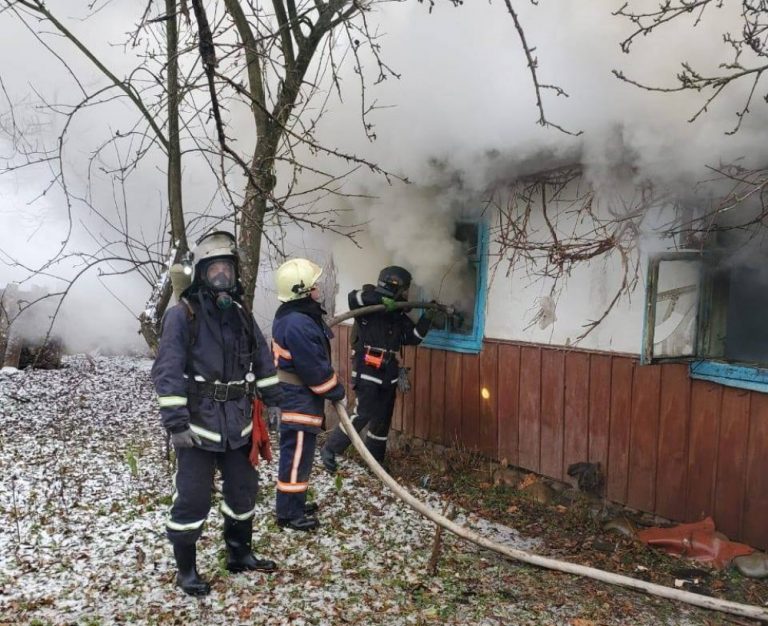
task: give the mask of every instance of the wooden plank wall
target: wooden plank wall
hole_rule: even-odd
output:
[[[640,366],[636,357],[502,341],[486,340],[480,356],[420,348],[406,348],[405,365],[411,368],[412,392],[398,398],[393,424],[394,429],[445,445],[458,446],[560,480],[568,480],[567,466],[578,461],[600,462],[606,475],[606,494],[609,499],[677,521],[695,521],[711,514],[720,530],[731,538],[765,549],[768,544],[768,457],[764,449],[768,436],[768,395],[690,379],[686,364]],[[349,361],[340,357],[348,352],[348,327],[341,327],[333,344],[340,375],[348,381]]]

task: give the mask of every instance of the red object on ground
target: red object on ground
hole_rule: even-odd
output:
[[[637,532],[638,539],[648,545],[665,550],[667,553],[710,564],[717,568],[725,568],[734,557],[751,554],[755,549],[745,544],[730,541],[721,533],[716,532],[714,521],[710,516],[701,521],[667,528],[656,527]]]
[[[270,463],[273,459],[269,435],[265,421],[263,417],[263,404],[258,398],[254,398],[252,405],[252,444],[249,459],[251,463],[254,467],[258,466],[260,457]]]

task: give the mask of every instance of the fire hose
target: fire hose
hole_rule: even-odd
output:
[[[591,567],[538,555],[504,545],[484,537],[470,529],[454,522],[415,497],[386,472],[370,453],[354,427],[343,403],[334,403],[344,429],[361,457],[379,479],[401,500],[420,514],[453,534],[478,546],[497,553],[511,559],[547,569],[563,572],[633,589],[638,591],[708,609],[768,622],[768,608],[724,600],[641,580]],[[332,327],[345,320],[362,315],[386,310],[385,305],[374,305],[360,308],[332,318],[327,323]],[[450,313],[450,308],[437,303],[415,302],[396,303],[397,309],[430,308]]]

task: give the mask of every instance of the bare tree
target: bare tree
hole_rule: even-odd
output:
[[[143,51],[143,59],[127,76],[120,78],[41,0],[3,0],[3,13],[26,27],[72,77],[82,95],[76,103],[42,102],[51,114],[63,115],[65,122],[52,147],[32,146],[14,119],[5,130],[14,138],[19,156],[6,174],[25,167],[47,167],[53,176],[49,187],[59,189],[69,209],[71,233],[73,205],[83,205],[100,218],[113,237],[92,233],[98,253],[74,251],[64,243],[43,266],[28,269],[31,274],[47,272],[67,259],[83,258],[87,269],[106,263],[110,272],[129,271],[131,265],[143,274],[154,290],[141,320],[142,332],[150,345],[155,343],[159,321],[171,295],[167,267],[188,251],[187,236],[227,222],[234,226],[246,261],[243,268],[246,297],[251,300],[265,241],[275,255],[282,255],[280,239],[269,234],[292,223],[301,228],[318,228],[354,238],[355,227],[340,227],[336,209],[318,209],[318,199],[345,196],[344,177],[363,167],[390,180],[396,177],[364,157],[321,143],[316,134],[320,119],[329,106],[329,85],[341,95],[339,72],[342,62],[352,63],[358,79],[362,130],[371,141],[377,138],[371,115],[377,108],[368,95],[373,84],[399,75],[385,63],[376,30],[376,9],[384,0],[272,0],[268,3],[237,0],[166,0],[161,15],[154,4],[147,1],[125,45]],[[159,152],[167,160],[167,213],[154,240],[137,227],[128,197],[123,199],[118,219],[93,203],[90,188],[78,193],[67,180],[65,148],[68,128],[75,117],[117,98],[127,99],[138,113],[127,130],[116,130],[90,155],[88,171],[109,175],[120,189],[148,157]],[[217,185],[206,210],[191,214],[182,204],[182,162],[202,161]],[[568,132],[545,116],[543,95],[547,90],[566,97],[564,90],[540,80],[538,61],[512,2],[504,0],[503,7],[514,22],[533,83],[540,125]],[[73,69],[49,42],[51,31],[61,35],[107,79],[100,87],[86,88]],[[233,118],[242,109],[250,111],[251,129],[234,128]],[[116,164],[106,168],[103,163],[108,148],[121,155]],[[318,166],[317,154],[344,167]],[[461,6],[460,0],[445,0],[446,5]],[[93,12],[110,10],[92,5]],[[365,68],[372,59],[373,73]]]
[[[740,110],[736,112],[737,122],[728,134],[736,133],[740,128],[744,119],[750,112],[756,96],[764,101],[768,100],[768,93],[760,93],[760,87],[768,66],[768,5],[762,0],[664,0],[653,7],[634,8],[639,2],[627,2],[613,13],[630,21],[634,27],[632,33],[620,43],[621,49],[629,54],[633,43],[641,37],[648,37],[660,31],[678,26],[684,21],[688,21],[691,29],[699,26],[706,15],[737,7],[740,14],[741,32],[723,31],[722,40],[726,56],[719,65],[718,71],[711,73],[697,69],[695,60],[681,59],[681,69],[676,76],[677,86],[667,87],[642,83],[627,76],[621,71],[614,69],[614,74],[620,79],[646,90],[658,92],[672,92],[691,91],[703,94],[703,103],[692,115],[689,121],[693,122],[706,112],[712,103],[731,86],[745,82],[750,86]]]

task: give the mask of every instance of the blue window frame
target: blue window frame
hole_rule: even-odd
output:
[[[641,364],[688,360],[690,377],[733,387],[768,393],[768,327],[764,322],[764,311],[768,311],[768,278],[753,268],[723,262],[716,254],[697,251],[680,251],[661,254],[650,259],[647,274],[645,318]]]
[[[691,362],[689,366],[689,374],[691,378],[705,380],[729,386],[767,393],[768,391],[768,369],[754,366],[739,365],[711,360],[697,360]]]
[[[456,238],[465,244],[467,251],[467,262],[474,271],[475,292],[471,320],[465,319],[460,325],[454,324],[447,320],[444,328],[433,327],[421,345],[432,348],[468,353],[477,353],[481,352],[484,332],[488,271],[488,250],[489,232],[488,225],[482,221],[477,222],[457,221]]]

